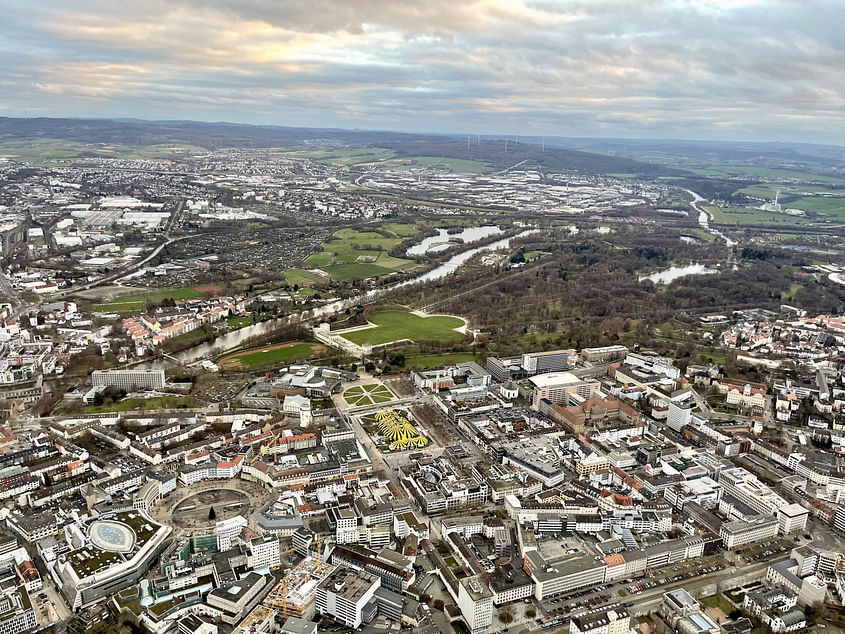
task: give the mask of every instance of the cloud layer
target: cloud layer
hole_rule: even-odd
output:
[[[403,130],[589,136],[632,136],[845,142],[845,39],[841,34],[843,4],[837,0],[420,0],[409,2],[393,0],[147,0],[144,4],[94,0],[31,2],[0,0],[3,22],[0,31],[0,113],[31,116],[124,116]]]

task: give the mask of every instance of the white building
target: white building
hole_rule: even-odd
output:
[[[255,569],[272,568],[280,566],[281,562],[279,538],[273,535],[266,535],[262,537],[255,538],[250,541],[251,560],[251,567]]]
[[[316,607],[318,613],[328,615],[350,628],[354,629],[369,621],[374,617],[377,610],[374,594],[381,585],[381,578],[369,573],[341,566],[336,569],[322,581],[317,588]]]
[[[726,550],[732,550],[748,544],[771,538],[777,535],[779,525],[777,520],[773,518],[760,517],[756,519],[748,522],[740,520],[723,523],[720,528],[720,536],[723,540]]]
[[[586,399],[592,398],[600,387],[597,381],[583,381],[570,372],[551,372],[532,377],[529,381],[533,384],[534,390],[532,409],[540,410],[540,401],[545,400],[553,403],[568,404],[569,395],[576,395],[581,398]]]
[[[458,590],[458,606],[471,633],[484,632],[489,631],[492,625],[493,611],[493,594],[481,576],[477,575],[460,579]]]
[[[91,376],[92,386],[113,386],[128,391],[144,388],[151,389],[159,389],[165,386],[165,375],[163,369],[153,369],[139,370],[94,370]]]
[[[777,515],[779,526],[779,532],[784,535],[805,530],[810,512],[800,504],[792,503],[781,507],[777,510]]]
[[[569,629],[570,634],[626,634],[631,631],[631,625],[632,619],[626,608],[619,605],[605,607],[572,617]]]
[[[352,509],[348,508],[342,508],[334,510],[333,514],[336,525],[336,543],[341,544],[358,543],[358,517]]]

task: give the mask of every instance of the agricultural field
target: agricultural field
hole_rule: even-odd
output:
[[[361,417],[360,422],[381,453],[392,453],[422,448],[427,446],[430,442],[429,437],[421,432],[410,412],[404,409],[387,409]]]
[[[839,197],[832,197],[810,196],[799,198],[793,201],[783,203],[783,208],[794,208],[809,212],[814,212],[827,215],[837,221],[845,221],[845,198]]]
[[[158,303],[165,299],[184,300],[203,296],[204,290],[199,287],[172,287],[174,288],[147,289],[135,289],[138,293],[116,298],[112,300],[94,305],[93,310],[99,312],[129,312],[143,310],[147,302]]]
[[[488,163],[470,160],[454,158],[446,158],[426,156],[420,156],[418,157],[406,157],[389,159],[379,163],[383,168],[400,170],[407,169],[427,169],[440,170],[455,173],[480,173],[491,169]]]
[[[441,316],[421,317],[412,313],[395,311],[388,311],[372,315],[369,320],[374,326],[341,335],[354,343],[361,345],[365,344],[378,345],[404,340],[418,341],[423,340],[456,341],[462,339],[464,335],[455,329],[465,325],[465,321],[459,317]]]
[[[320,163],[326,163],[334,165],[345,165],[350,166],[358,164],[380,162],[392,158],[396,153],[392,150],[381,148],[353,148],[330,150],[311,150],[291,152],[290,155],[304,158],[308,158]]]
[[[318,343],[298,342],[288,342],[280,344],[271,345],[239,351],[225,355],[217,362],[221,369],[233,371],[246,370],[278,364],[282,364],[294,361],[301,361],[319,357],[326,352],[326,347]]]
[[[367,385],[351,387],[342,394],[344,399],[350,406],[363,406],[381,404],[392,400],[395,398],[388,388],[382,384],[369,384]]]
[[[397,235],[388,236],[372,231],[362,231],[351,229],[341,229],[334,234],[331,239],[322,245],[322,251],[309,256],[306,261],[307,266],[322,269],[334,279],[343,281],[364,277],[376,277],[414,266],[414,261],[391,257],[388,252],[404,238]]]
[[[44,137],[38,139],[22,141],[11,139],[0,141],[0,157],[8,157],[26,161],[36,165],[45,165],[68,164],[75,158],[91,157],[129,159],[164,159],[183,158],[207,151],[202,147],[188,145],[173,146],[168,144],[163,144],[140,147],[131,147],[121,144],[85,143],[62,139]]]
[[[704,205],[703,208],[713,214],[713,223],[719,225],[759,225],[798,226],[811,224],[811,221],[805,218],[775,213],[744,207],[729,207],[723,208],[713,205]]]

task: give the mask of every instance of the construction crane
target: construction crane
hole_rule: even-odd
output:
[[[271,601],[271,608],[275,609],[281,606],[283,614],[283,622],[286,622],[287,618],[287,582],[283,579],[279,584],[278,588]]]
[[[287,588],[288,586],[287,581],[284,577],[280,582],[275,593],[270,601],[270,607],[273,609],[282,608],[282,615],[285,622],[287,619]],[[323,541],[320,535],[316,534],[314,542],[317,548],[317,558],[316,573],[319,577],[322,573],[322,547]],[[280,552],[280,557],[295,552],[299,552],[299,547],[294,548],[289,548]],[[278,570],[278,565],[270,568],[272,570]]]
[[[276,434],[269,442],[262,444],[257,454],[250,462],[250,464],[254,464],[259,460],[271,449],[273,449],[273,462],[275,466],[277,464],[278,454],[278,444],[282,434]]]

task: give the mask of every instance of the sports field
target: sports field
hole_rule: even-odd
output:
[[[286,343],[278,344],[249,349],[229,354],[221,358],[217,364],[224,370],[247,370],[270,365],[310,359],[321,356],[326,350],[325,346],[317,343],[297,342],[288,342]]]
[[[377,345],[408,339],[414,341],[427,340],[456,341],[462,339],[464,335],[455,329],[465,325],[465,321],[457,317],[441,316],[421,317],[412,313],[395,311],[388,311],[372,315],[369,320],[375,326],[351,332],[341,335],[346,339],[360,345],[366,344]]]
[[[381,384],[369,384],[367,385],[351,387],[342,394],[344,399],[350,406],[362,406],[378,404],[393,400],[394,396],[387,387]]]

